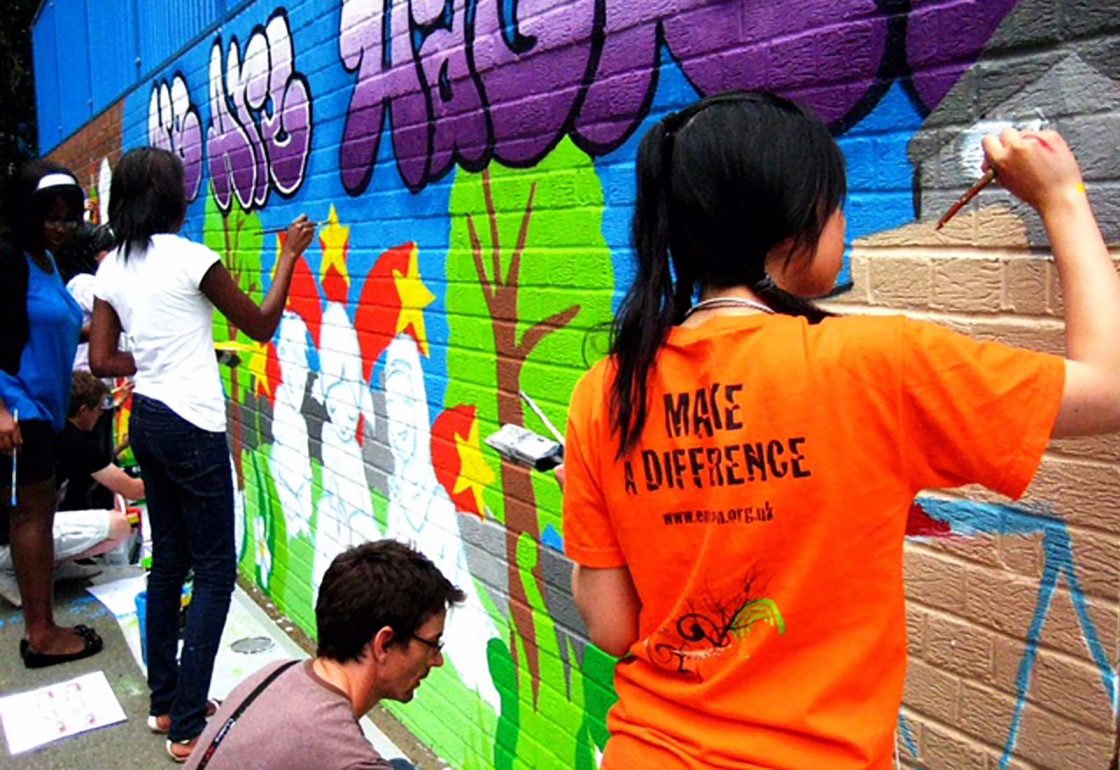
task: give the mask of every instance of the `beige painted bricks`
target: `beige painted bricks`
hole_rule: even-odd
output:
[[[919,750],[921,765],[910,763],[904,746],[903,766],[941,770],[1077,768],[1104,769],[1112,758],[1117,724],[1101,669],[1093,659],[1075,597],[1079,597],[1106,656],[1115,658],[1120,617],[1120,439],[1113,437],[1053,441],[1022,504],[1044,508],[1067,524],[1076,590],[1062,572],[1045,616],[1023,704],[1018,697],[1032,622],[1036,622],[1048,555],[1041,535],[998,534],[907,541],[905,564],[910,660],[903,707],[910,740]],[[1059,354],[1064,350],[1061,293],[1055,266],[1046,248],[1027,248],[1027,228],[1011,212],[997,204],[957,217],[940,234],[924,221],[855,242],[850,259],[854,289],[828,305],[839,313],[899,313],[936,322],[972,336]],[[971,486],[953,493],[962,500],[1006,503],[1005,498]],[[1006,742],[1017,719],[1014,757],[1001,766]]]

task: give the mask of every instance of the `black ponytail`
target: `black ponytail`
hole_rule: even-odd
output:
[[[684,320],[697,288],[749,287],[775,312],[803,317],[814,324],[831,315],[811,302],[780,289],[765,272],[766,257],[781,243],[815,249],[825,225],[847,194],[843,156],[824,124],[807,110],[778,96],[762,93],[731,92],[705,99],[655,124],[640,142],[636,164],[637,195],[632,225],[632,243],[638,270],[614,321],[611,348],[615,368],[610,395],[611,424],[619,439],[616,458],[620,459],[636,445],[648,418],[648,384],[659,352],[673,326]]]
[[[610,408],[612,422],[620,437],[619,458],[635,443],[648,416],[647,382],[657,354],[675,320],[674,284],[670,270],[669,247],[668,162],[662,153],[671,154],[673,136],[660,121],[645,136],[640,143],[636,167],[637,179],[637,197],[632,225],[632,239],[637,267],[635,278],[621,304],[612,328],[611,352],[614,357],[616,369],[611,389]]]

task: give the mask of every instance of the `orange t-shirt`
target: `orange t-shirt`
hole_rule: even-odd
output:
[[[903,688],[906,652],[902,559],[907,511],[918,490],[978,482],[1014,498],[1025,490],[1045,450],[1060,403],[1065,374],[1062,358],[973,340],[930,324],[900,318],[836,317],[814,326],[787,316],[717,316],[695,328],[675,328],[659,354],[649,391],[651,409],[639,445],[619,462],[608,407],[611,364],[601,361],[584,376],[572,396],[566,451],[565,549],[577,564],[597,568],[628,567],[641,600],[640,637],[615,671],[619,701],[611,712],[604,770],[701,768],[888,769]]]

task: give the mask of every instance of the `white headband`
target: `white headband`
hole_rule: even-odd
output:
[[[62,186],[79,186],[75,178],[68,174],[62,173],[50,173],[41,178],[36,188],[36,192],[53,187]]]

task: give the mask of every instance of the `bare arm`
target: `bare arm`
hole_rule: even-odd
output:
[[[1065,307],[1066,379],[1060,410],[1052,433],[1054,437],[1098,434],[1120,430],[1120,343],[1116,342],[1120,327],[1120,280],[1100,233],[1086,195],[1077,162],[1062,137],[1052,131],[1023,134],[1009,129],[997,139],[988,136],[983,145],[992,165],[997,169],[1001,184],[1037,210],[1047,230],[1060,279]]]
[[[275,332],[288,296],[295,261],[309,245],[315,233],[315,225],[302,215],[289,226],[271,286],[260,307],[239,288],[228,271],[220,262],[213,265],[205,274],[200,284],[200,289],[223,315],[252,339],[262,342],[270,340]]]
[[[129,501],[138,500],[145,497],[145,489],[143,480],[131,477],[115,464],[111,464],[105,468],[90,475],[94,480],[111,491],[122,496]]]
[[[1077,194],[1055,204],[1052,215],[1045,220],[1054,251],[1065,303],[1066,381],[1060,410],[1053,432],[1054,437],[1090,435],[1120,430],[1120,345],[1115,341],[1120,329],[1120,279],[1101,238],[1087,198],[1084,194]],[[1063,258],[1059,258],[1059,243],[1063,244]]]
[[[119,340],[122,329],[119,317],[113,307],[103,300],[95,297],[91,327],[89,354],[90,371],[97,376],[130,376],[136,373],[136,366],[132,353],[119,350]]]
[[[623,657],[638,638],[639,618],[641,605],[628,568],[595,569],[574,565],[572,579],[573,598],[581,615],[588,627],[590,640],[602,650],[616,657]]]

